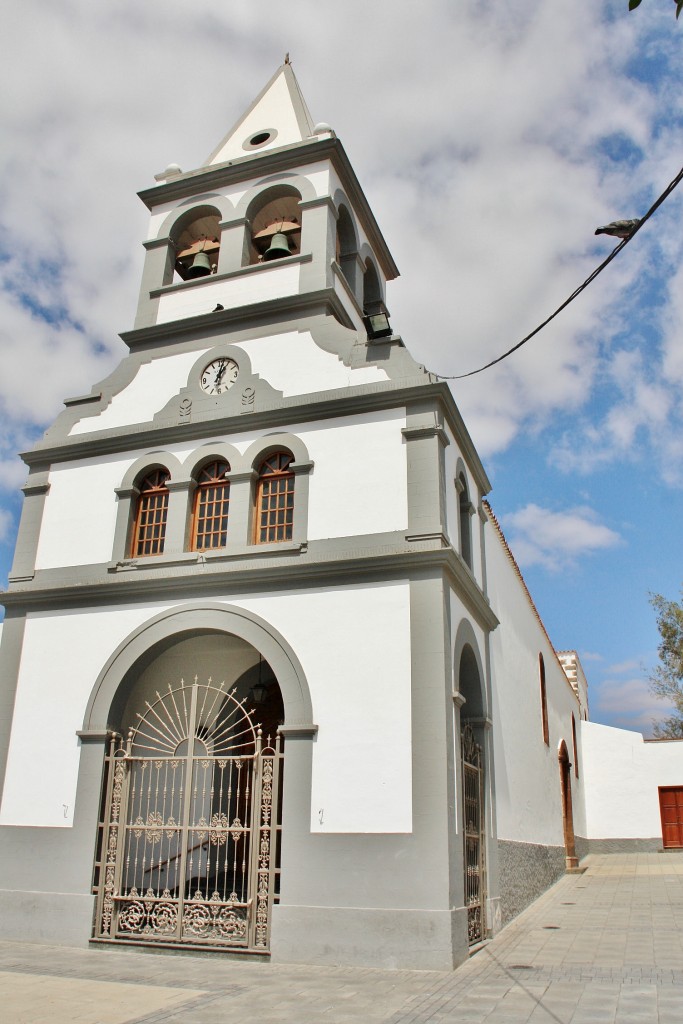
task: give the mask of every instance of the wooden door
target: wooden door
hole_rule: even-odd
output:
[[[683,786],[659,787],[659,796],[664,848],[683,848]]]

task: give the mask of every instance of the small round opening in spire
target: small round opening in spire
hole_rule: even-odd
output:
[[[275,139],[278,133],[275,129],[263,129],[250,136],[243,144],[243,149],[247,150],[259,149]]]

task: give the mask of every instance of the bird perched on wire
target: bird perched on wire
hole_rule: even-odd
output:
[[[623,239],[629,238],[642,221],[639,219],[621,219],[597,228],[594,235],[604,234]]]

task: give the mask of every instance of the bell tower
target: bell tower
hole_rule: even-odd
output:
[[[288,59],[213,152],[193,171],[170,165],[140,196],[151,214],[135,326],[121,335],[128,352],[108,377],[73,399],[24,459],[29,471],[0,652],[0,772],[6,764],[0,818],[0,934],[39,935],[49,941],[135,942],[268,953],[277,961],[446,969],[468,955],[462,799],[456,768],[463,705],[486,763],[487,639],[497,622],[486,593],[483,498],[489,482],[448,388],[414,360],[389,324],[384,294],[398,271],[343,147],[329,125],[313,123]],[[148,784],[140,807],[142,763],[149,756],[170,785]],[[243,730],[254,742],[246,753],[227,752],[222,740]],[[249,786],[229,781],[248,758],[260,757]],[[146,754],[134,744],[141,729],[154,737]],[[465,648],[462,693],[453,679]],[[479,922],[491,917],[481,888]],[[127,874],[128,842],[140,845]],[[495,848],[485,861],[493,878]]]
[[[350,329],[363,330],[363,316],[383,311],[386,283],[399,274],[343,148],[329,124],[313,122],[288,58],[248,109],[199,168],[185,173],[175,164],[156,176],[157,185],[140,193],[152,216],[135,328],[144,328],[220,311],[223,322],[258,321],[286,308],[291,313],[323,311]]]

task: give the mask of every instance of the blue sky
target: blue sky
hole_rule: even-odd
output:
[[[30,445],[60,409],[63,398],[89,390],[124,354],[118,334],[133,325],[147,215],[135,194],[172,161],[189,170],[201,163],[289,52],[313,117],[331,123],[346,147],[402,274],[387,293],[393,324],[418,360],[445,376],[466,372],[499,355],[542,321],[608,253],[613,242],[593,234],[597,224],[642,214],[681,168],[683,26],[666,0],[648,0],[630,15],[625,0],[557,5],[539,1],[425,0],[419,5],[353,0],[329,8],[309,0],[235,0],[221,8],[207,0],[92,5],[81,0],[35,1],[5,17],[1,59],[14,94],[0,111],[0,412],[0,575],[5,582],[16,530],[24,468],[14,453]],[[648,695],[644,667],[655,663],[657,634],[647,594],[654,590],[675,598],[681,585],[681,490],[683,486],[683,185],[594,284],[522,351],[484,374],[452,384],[454,393],[493,482],[490,499],[557,649],[578,649],[591,685],[591,709],[594,720],[648,730],[653,714],[666,711]]]

